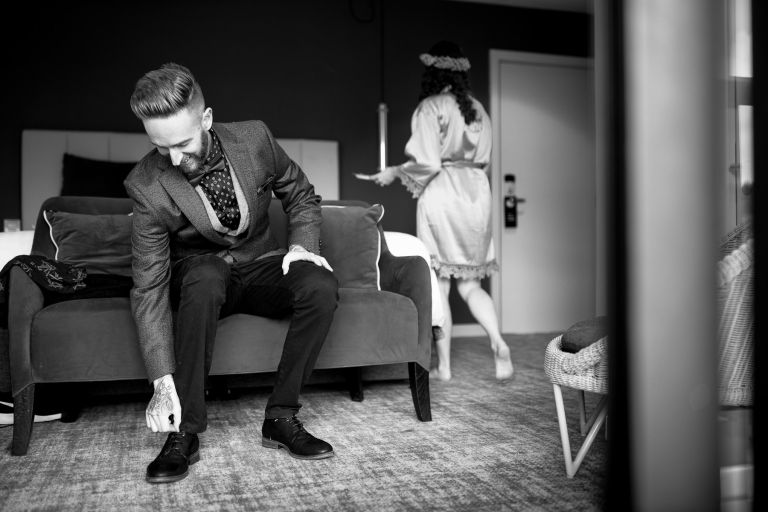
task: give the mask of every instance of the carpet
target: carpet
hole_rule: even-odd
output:
[[[566,477],[552,388],[543,370],[543,353],[551,334],[505,336],[510,345],[517,375],[508,382],[495,381],[492,355],[485,338],[455,338],[452,353],[453,379],[449,382],[431,382],[433,422],[420,422],[415,416],[407,379],[365,383],[365,401],[352,402],[343,385],[330,383],[308,386],[302,395],[303,406],[299,416],[309,431],[331,443],[337,454],[332,458],[314,461],[297,460],[280,451],[260,447],[260,429],[269,388],[238,389],[235,399],[209,401],[209,429],[201,437],[201,461],[191,467],[189,477],[175,484],[153,485],[144,482],[145,467],[157,455],[166,435],[149,432],[144,423],[145,397],[100,397],[88,403],[75,423],[52,422],[35,424],[28,454],[17,458],[9,455],[12,427],[0,428],[0,491],[0,510],[159,510],[424,511],[600,510],[604,507],[607,443],[601,431],[573,480]],[[580,445],[576,391],[564,390],[573,450]],[[595,405],[598,397],[587,395],[587,407]]]

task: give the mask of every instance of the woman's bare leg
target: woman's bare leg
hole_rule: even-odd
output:
[[[439,380],[446,381],[451,379],[450,356],[452,325],[452,317],[448,298],[449,296],[451,283],[450,278],[439,277],[438,281],[443,308],[444,322],[442,326],[444,336],[436,342],[438,361],[438,367],[431,370],[430,377],[435,378]]]
[[[509,347],[503,339],[500,332],[494,303],[489,295],[480,285],[480,279],[459,279],[457,288],[460,295],[467,304],[472,314],[489,336],[491,348],[494,354],[497,379],[508,379],[512,377],[514,370],[511,360]]]

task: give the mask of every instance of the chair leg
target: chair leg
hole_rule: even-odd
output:
[[[579,411],[580,429],[580,433],[583,437],[586,433],[587,429],[586,425],[587,421],[586,412],[586,402],[585,393],[582,389],[578,391]]]
[[[429,372],[416,362],[409,362],[408,367],[410,386],[414,405],[418,419],[425,422],[432,420],[430,399],[429,382]]]
[[[31,384],[13,397],[14,407],[14,423],[12,441],[11,454],[19,456],[27,454],[30,441],[34,419],[34,399],[35,385]]]
[[[553,383],[559,425],[567,476],[571,478],[575,475],[586,454],[592,445],[599,430],[605,421],[607,413],[607,396],[603,396],[597,406],[586,425],[588,432],[587,436],[578,451],[575,459],[572,458],[572,454],[568,432],[564,406],[561,389],[559,385]]]
[[[607,396],[602,396],[600,401],[597,405],[594,412],[588,419],[585,425],[586,431],[590,431],[594,426],[597,419],[598,414],[601,409],[606,408],[607,402]],[[603,420],[603,425],[607,425],[607,409],[606,414]]]
[[[362,367],[353,367],[345,369],[346,379],[351,399],[352,401],[362,402],[364,399],[364,395],[362,381]]]

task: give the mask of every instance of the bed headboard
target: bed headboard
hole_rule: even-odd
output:
[[[117,162],[136,162],[153,148],[145,133],[52,130],[29,130],[22,131],[21,184],[22,230],[34,229],[39,208],[45,199],[60,195],[62,184],[62,161],[65,153],[87,158]],[[277,138],[278,143],[295,162],[306,172],[316,191],[325,199],[339,199],[338,142],[329,140],[297,139],[287,139]]]

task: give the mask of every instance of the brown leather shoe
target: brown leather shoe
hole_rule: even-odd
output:
[[[296,416],[288,418],[265,419],[262,428],[262,446],[275,449],[284,448],[293,458],[304,459],[321,459],[331,457],[335,454],[330,444],[313,436],[306,431]]]
[[[199,461],[199,440],[197,434],[182,432],[170,432],[160,453],[147,468],[146,480],[151,483],[168,483],[181,480],[187,476],[189,466]]]

